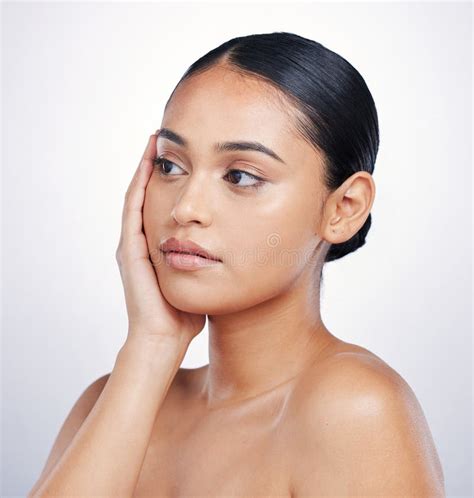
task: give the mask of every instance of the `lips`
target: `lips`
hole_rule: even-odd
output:
[[[172,237],[160,245],[160,249],[164,252],[176,252],[188,254],[192,254],[200,256],[212,260],[221,261],[221,259],[214,255],[210,252],[198,244],[190,240],[184,240],[182,241]]]

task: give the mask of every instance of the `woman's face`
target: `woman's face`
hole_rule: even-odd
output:
[[[171,130],[186,141],[185,147],[159,135],[157,143],[157,156],[166,158],[166,163],[156,166],[147,186],[143,211],[144,230],[149,250],[162,293],[170,304],[181,310],[193,313],[217,315],[243,310],[276,296],[285,290],[304,272],[314,269],[314,252],[321,240],[317,234],[323,193],[321,179],[322,157],[294,131],[289,105],[266,84],[243,76],[222,67],[215,67],[180,84],[166,108],[160,128]],[[168,265],[159,247],[169,237],[194,241],[223,261],[214,265],[194,271],[179,270]],[[250,150],[216,151],[216,144],[224,142],[259,142],[276,153],[283,162],[262,152]]]

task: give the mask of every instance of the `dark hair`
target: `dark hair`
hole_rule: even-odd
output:
[[[324,162],[324,184],[330,192],[334,191],[348,178],[357,171],[373,172],[379,144],[379,134],[377,112],[372,96],[362,76],[346,59],[315,41],[289,32],[272,32],[274,33],[255,34],[233,38],[208,52],[189,67],[176,86],[168,100],[167,105],[180,83],[195,74],[203,72],[218,64],[223,64],[242,74],[262,79],[285,94],[299,113],[297,127],[302,136],[318,150],[323,152]],[[324,263],[338,259],[356,250],[365,244],[366,236],[371,225],[371,213],[355,235],[345,242],[331,245],[325,257]]]

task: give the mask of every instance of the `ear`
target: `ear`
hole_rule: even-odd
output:
[[[328,196],[325,203],[321,236],[327,241],[333,244],[337,244],[342,243],[348,240],[358,232],[369,216],[375,197],[375,184],[371,174],[365,171],[360,171],[355,173],[350,177],[337,189]]]

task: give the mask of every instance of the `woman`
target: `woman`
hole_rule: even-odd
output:
[[[136,496],[444,496],[444,478],[437,452],[420,404],[404,379],[380,358],[363,347],[343,341],[330,332],[321,319],[319,302],[323,265],[351,253],[365,244],[376,189],[372,176],[379,143],[378,119],[373,99],[361,75],[345,59],[316,42],[291,33],[279,32],[234,38],[206,54],[189,68],[167,102],[160,130],[152,135],[125,197],[121,238],[116,255],[122,278],[129,321],[128,335],[111,373],[92,383],[78,400],[61,429],[42,475],[29,495]],[[207,314],[209,322],[209,365],[194,369],[179,368],[190,342],[203,328]]]

